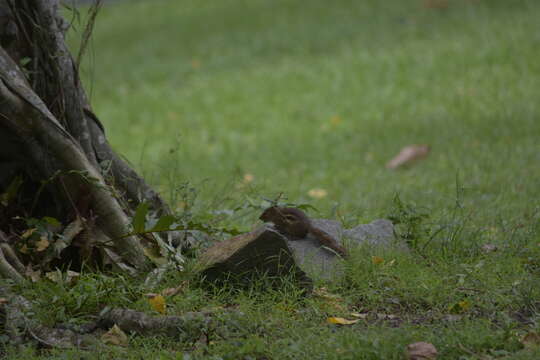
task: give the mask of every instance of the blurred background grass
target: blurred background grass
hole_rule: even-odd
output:
[[[249,187],[256,195],[272,197],[283,191],[292,202],[311,202],[326,214],[338,204],[342,211],[366,219],[384,215],[394,194],[435,211],[454,203],[457,176],[464,189],[465,201],[484,221],[502,217],[519,217],[538,205],[540,169],[540,108],[540,2],[532,0],[375,1],[223,0],[118,1],[104,7],[98,17],[91,50],[82,71],[96,112],[105,124],[110,142],[174,203],[173,189],[187,180],[199,188],[202,202],[229,196],[238,205]],[[383,165],[407,144],[428,143],[433,149],[428,159],[405,171],[388,171]],[[309,198],[308,191],[317,188],[324,189],[328,195],[320,199]],[[254,179],[248,186],[240,187],[244,174],[251,174]],[[71,33],[74,45],[81,33]]]

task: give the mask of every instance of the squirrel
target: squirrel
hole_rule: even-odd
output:
[[[266,209],[258,219],[268,222],[272,222],[279,232],[298,238],[304,238],[309,232],[323,245],[333,250],[344,258],[347,258],[349,254],[346,249],[337,242],[334,238],[324,231],[313,226],[308,216],[301,210],[296,208],[273,206]]]

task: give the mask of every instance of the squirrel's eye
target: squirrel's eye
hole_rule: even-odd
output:
[[[292,222],[297,220],[297,219],[294,215],[288,214],[287,214],[284,216],[287,221]]]

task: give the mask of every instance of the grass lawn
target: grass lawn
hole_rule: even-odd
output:
[[[110,348],[99,353],[7,351],[12,358],[30,358],[50,355],[59,358],[297,359],[401,359],[405,345],[419,340],[434,343],[442,359],[539,359],[540,347],[523,350],[522,337],[540,329],[540,2],[536,0],[452,0],[443,8],[424,5],[437,1],[313,0],[158,0],[118,2],[102,8],[83,72],[95,110],[104,123],[110,141],[181,211],[188,206],[195,216],[247,231],[256,220],[263,197],[274,198],[282,191],[291,203],[310,203],[318,209],[312,216],[342,219],[348,225],[394,214],[400,221],[400,234],[410,233],[411,253],[358,249],[347,262],[345,274],[337,283],[316,283],[336,296],[301,297],[294,286],[263,291],[258,283],[248,290],[223,289],[205,290],[192,280],[184,293],[168,300],[170,314],[213,308],[238,310],[222,314],[222,322],[206,343],[190,344],[159,338],[132,338],[129,348]],[[104,303],[150,310],[140,285],[117,278],[98,278],[88,273],[73,289],[49,284],[24,290],[43,301],[42,317],[61,321],[98,312]],[[431,144],[431,156],[409,169],[391,172],[384,166],[404,145]],[[353,312],[369,315],[356,324],[340,327],[326,323],[329,316],[350,317]],[[166,280],[164,288],[193,277],[190,270]],[[482,251],[483,244],[495,244],[499,250],[487,254]],[[327,196],[310,197],[312,189],[323,189]],[[384,264],[373,264],[372,255],[383,257]]]

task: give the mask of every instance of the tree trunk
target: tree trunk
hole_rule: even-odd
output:
[[[103,127],[92,110],[78,75],[78,65],[69,52],[64,39],[68,26],[58,14],[59,0],[0,0],[0,195],[0,270],[0,275],[20,281],[22,262],[33,262],[37,258],[43,260],[44,246],[53,241],[51,237],[44,243],[41,235],[33,244],[29,242],[33,235],[23,231],[34,228],[36,232],[55,229],[56,233],[63,230],[63,237],[71,229],[71,240],[55,250],[61,265],[85,262],[103,266],[110,265],[125,271],[136,272],[150,268],[144,249],[152,240],[136,236],[125,236],[131,232],[130,216],[141,202],[147,202],[158,217],[170,211],[165,203],[126,162],[113,151],[107,141]],[[74,232],[75,224],[79,224],[79,230]],[[47,219],[40,222],[31,219]]]

